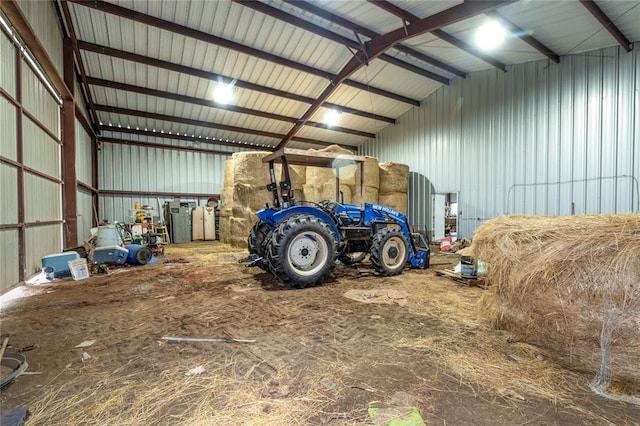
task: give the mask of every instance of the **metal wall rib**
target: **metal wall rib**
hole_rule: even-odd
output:
[[[449,87],[443,87],[426,99],[421,107],[413,109],[401,117],[396,126],[390,126],[360,148],[363,154],[376,156],[382,161],[395,161],[409,164],[412,172],[424,176],[438,193],[459,192],[460,221],[458,236],[471,237],[478,226],[486,220],[504,214],[535,214],[556,215],[636,212],[640,210],[638,182],[640,174],[640,55],[637,44],[630,54],[616,47],[563,57],[559,65],[546,60],[507,67],[509,72],[486,70],[470,74],[466,80],[455,79]],[[428,208],[409,213],[418,223],[431,223]],[[418,190],[410,197],[425,197]],[[429,205],[428,200],[414,204]]]

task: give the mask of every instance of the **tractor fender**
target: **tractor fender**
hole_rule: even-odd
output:
[[[265,209],[255,212],[259,219],[274,227],[278,224],[292,216],[303,215],[307,215],[317,217],[328,225],[335,235],[336,241],[339,245],[341,242],[341,236],[340,231],[331,215],[316,207],[308,206],[294,206],[282,210],[276,211],[269,209]]]

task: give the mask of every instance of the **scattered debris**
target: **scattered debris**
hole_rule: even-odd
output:
[[[4,353],[0,359],[0,365],[5,368],[10,370],[11,372],[5,376],[1,377],[0,385],[0,389],[3,389],[7,386],[27,369],[28,364],[24,355],[17,353]]]
[[[178,337],[172,337],[164,336],[160,338],[162,340],[178,342],[200,342],[223,343],[255,343],[256,340],[245,339],[223,338],[200,338]]]
[[[84,353],[83,351],[82,356],[83,361],[85,361],[92,358],[89,353],[85,352]]]
[[[0,412],[0,425],[9,426],[23,426],[31,414],[28,409],[24,406],[18,406],[4,412]]]
[[[185,374],[186,376],[190,376],[199,375],[205,372],[206,371],[204,367],[205,366],[200,365],[200,366],[195,367],[188,370]]]
[[[469,287],[478,287],[485,290],[488,286],[486,281],[482,278],[471,279],[465,278],[459,273],[457,273],[453,270],[436,270],[435,273],[438,276],[443,276],[449,278],[457,284]]]
[[[84,348],[92,346],[96,341],[95,339],[93,340],[86,340],[75,346],[75,348]]]
[[[525,398],[521,395],[515,391],[510,389],[504,388],[500,388],[502,389],[498,389],[499,394],[503,396],[504,397],[512,399],[521,401],[525,401]]]
[[[461,251],[471,246],[472,242],[471,240],[466,238],[462,238],[462,239],[455,241],[452,245],[450,251],[454,253],[457,253],[463,255],[471,255],[474,253],[469,253],[468,254],[469,250],[463,254]]]

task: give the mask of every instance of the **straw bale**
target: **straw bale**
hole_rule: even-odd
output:
[[[309,166],[306,170],[306,183],[318,185],[329,183],[334,183],[336,179],[336,173],[333,168],[323,167],[315,167]],[[334,163],[339,165],[348,164],[339,168],[340,184],[349,185],[354,185],[356,181],[355,177],[358,166],[353,162],[342,161],[339,159]],[[337,145],[331,145],[331,146],[318,150],[308,150],[312,152],[325,152],[338,153],[348,155],[352,155],[352,152]]]
[[[375,204],[378,203],[378,197],[379,193],[378,188],[370,186],[364,186],[364,203],[371,203]],[[356,186],[352,188],[352,204],[359,205],[361,204],[360,188],[357,184]]]
[[[607,389],[611,383],[623,383],[635,390],[640,388],[640,288],[640,214],[557,217],[528,216],[504,216],[486,222],[476,231],[472,247],[477,258],[488,265],[487,277],[493,285],[481,300],[479,311],[497,327],[508,330],[518,339],[544,348],[560,362],[577,370],[597,372],[591,386],[594,391],[604,396],[611,397]]]
[[[303,187],[301,200],[318,202],[321,201],[321,193],[322,187],[317,185],[309,184],[304,184]]]
[[[237,206],[248,207],[255,211],[262,209],[267,202],[270,206],[273,202],[273,195],[262,185],[257,186],[237,183],[233,188],[233,206]]]
[[[402,192],[407,193],[409,184],[409,166],[404,164],[391,162],[379,163],[379,179],[380,183],[379,188],[381,194],[401,193]]]
[[[321,200],[325,200],[340,201],[344,198],[344,203],[351,203],[352,197],[351,187],[346,185],[340,185],[339,189],[342,193],[342,197],[336,200],[336,187],[335,183],[328,183],[323,185],[320,192]]]
[[[233,166],[233,184],[245,184],[257,186],[261,185],[265,185],[270,182],[268,163],[263,163],[262,159],[270,153],[268,152],[254,151],[252,152],[237,152],[232,154]]]
[[[355,176],[355,187],[359,188],[360,184],[361,166],[364,170],[364,181],[366,186],[374,187],[377,191],[380,187],[380,178],[379,163],[377,158],[366,156],[365,161],[363,165],[358,167],[357,168]]]
[[[219,213],[220,217],[226,217],[231,215],[231,210],[233,206],[233,201],[234,195],[233,197],[234,190],[233,186],[231,187],[224,187],[221,189],[219,207]]]
[[[378,196],[378,203],[392,208],[406,215],[408,208],[408,197],[407,193],[398,192],[398,193],[385,194],[381,193]]]
[[[306,182],[306,166],[298,165],[290,165],[289,168],[290,177],[291,183],[291,187],[298,190],[302,190],[303,184],[307,183]]]
[[[234,163],[233,159],[229,159],[225,161],[224,169],[224,173],[223,186],[226,187],[232,187],[234,183],[233,178],[234,180]]]
[[[230,226],[230,222],[231,216],[221,216],[219,220],[219,238],[220,242],[229,244],[231,235]]]

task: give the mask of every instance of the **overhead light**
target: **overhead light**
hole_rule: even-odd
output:
[[[338,124],[340,122],[341,118],[341,114],[339,111],[335,110],[331,109],[333,110],[328,110],[325,114],[323,119],[324,123],[328,125],[329,126],[334,126]]]
[[[230,84],[218,83],[213,93],[213,100],[217,103],[224,104],[228,104],[233,98],[233,85]]]
[[[506,36],[506,30],[501,24],[493,20],[489,20],[477,29],[475,36],[475,43],[481,48],[485,50],[492,50],[499,46],[504,40]]]

